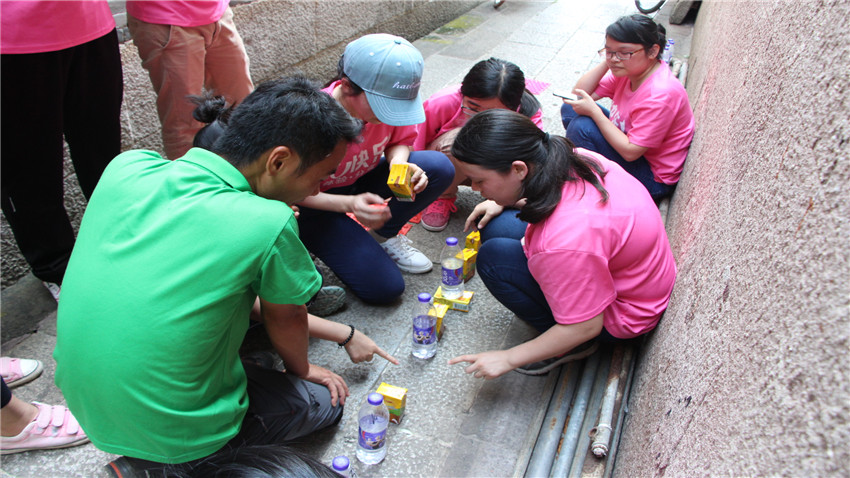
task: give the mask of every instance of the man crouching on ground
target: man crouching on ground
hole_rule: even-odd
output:
[[[360,126],[330,97],[302,78],[290,78],[262,84],[233,111],[228,128],[209,151],[195,148],[173,163],[150,151],[128,151],[116,157],[106,169],[88,205],[64,281],[58,317],[56,381],[93,444],[107,452],[132,457],[135,465],[155,468],[164,464],[191,464],[218,451],[245,445],[277,443],[297,438],[339,421],[348,388],[341,377],[307,361],[308,335],[314,327],[321,338],[332,338],[335,324],[341,331],[338,343],[346,340],[350,327],[307,316],[305,304],[321,286],[321,278],[299,238],[296,218],[290,206],[319,191],[319,184],[337,169],[349,143],[359,136]],[[269,338],[286,365],[286,374],[241,362],[238,352],[249,324],[249,315],[257,297]],[[365,360],[377,354],[396,362],[358,330],[352,361]]]

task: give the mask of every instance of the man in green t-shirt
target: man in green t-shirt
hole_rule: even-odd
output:
[[[89,202],[65,277],[58,316],[56,381],[86,433],[99,449],[126,456],[138,468],[155,469],[162,464],[191,464],[214,453],[244,445],[277,443],[297,438],[339,421],[348,389],[341,376],[307,361],[309,336],[343,343],[354,362],[370,359],[376,354],[398,363],[355,328],[307,315],[305,304],[321,286],[321,278],[299,238],[296,217],[289,205],[318,192],[319,184],[336,170],[349,142],[359,136],[360,126],[332,99],[301,78],[289,78],[261,85],[232,112],[227,129],[209,151],[196,148],[172,162],[151,151],[128,151],[115,158],[107,168]],[[285,373],[241,362],[238,351],[248,327],[252,306],[287,368]]]

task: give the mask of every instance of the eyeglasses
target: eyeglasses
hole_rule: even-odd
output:
[[[628,60],[636,53],[645,49],[642,48],[631,52],[608,51],[607,48],[603,48],[598,51],[599,55],[604,57],[609,60],[615,57],[620,61],[624,61]]]
[[[471,117],[480,112],[479,110],[465,105],[461,105],[462,110],[466,115]]]

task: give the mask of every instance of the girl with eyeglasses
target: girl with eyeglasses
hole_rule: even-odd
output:
[[[542,130],[542,113],[539,102],[527,88],[523,72],[516,64],[496,58],[490,58],[476,63],[468,72],[460,85],[454,85],[437,92],[423,103],[426,120],[417,126],[417,137],[414,143],[414,151],[433,150],[442,152],[455,162],[450,152],[455,136],[469,118],[482,111],[493,109],[504,109],[518,112],[530,118]],[[468,183],[468,179],[455,168],[454,180],[447,190],[423,212],[421,224],[428,231],[443,231],[447,226],[451,213],[456,211],[455,202],[459,185]]]
[[[489,110],[472,117],[456,137],[452,150],[463,173],[472,179],[472,188],[499,207],[520,206],[519,218],[529,224],[522,237],[490,237],[480,245],[476,268],[482,281],[497,300],[540,333],[537,337],[508,349],[462,355],[449,360],[449,364],[468,362],[465,371],[479,378],[492,379],[512,370],[529,375],[543,374],[560,364],[592,354],[599,342],[614,342],[633,338],[653,330],[667,306],[675,282],[676,266],[661,217],[646,189],[618,165],[595,153],[575,147],[568,139],[544,133],[527,118],[511,111]],[[467,229],[477,220],[478,207],[467,221]]]
[[[580,78],[572,91],[580,98],[576,101],[565,100],[561,112],[566,135],[576,146],[595,151],[618,163],[644,185],[656,202],[672,193],[679,179],[694,132],[694,118],[685,89],[660,58],[666,44],[666,29],[647,16],[636,14],[620,18],[606,29],[605,47],[599,51],[603,60]],[[611,112],[595,102],[601,98],[610,98],[612,102]]]

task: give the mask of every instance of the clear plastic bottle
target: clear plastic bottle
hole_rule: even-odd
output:
[[[359,460],[366,464],[378,464],[385,458],[387,451],[386,434],[389,421],[389,411],[383,400],[383,396],[376,392],[371,392],[368,397],[366,402],[361,406],[358,417],[359,426],[358,435],[358,446],[355,454]]]
[[[350,478],[356,478],[356,475],[354,471],[351,467],[350,459],[345,455],[341,455],[334,458],[332,462],[332,467],[333,471],[343,477]]]
[[[431,304],[431,295],[427,293],[421,293],[418,297],[419,302],[416,307],[413,317],[412,346],[412,355],[421,359],[429,359],[435,355],[437,346],[436,325],[437,319],[436,315],[431,313],[433,308]]]
[[[462,296],[463,292],[463,262],[462,258],[457,256],[463,251],[458,244],[457,238],[453,237],[448,237],[441,253],[441,260],[442,272],[441,283],[442,295],[447,299],[456,299]]]

